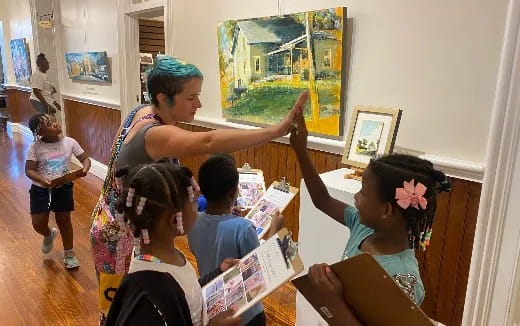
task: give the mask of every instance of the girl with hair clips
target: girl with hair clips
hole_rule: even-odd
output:
[[[66,268],[70,269],[79,267],[79,262],[74,253],[73,246],[73,229],[71,221],[71,213],[74,209],[73,188],[74,183],[70,182],[58,187],[52,187],[51,180],[67,173],[72,154],[82,163],[83,169],[78,172],[79,177],[87,176],[91,163],[88,155],[73,138],[61,136],[61,126],[52,117],[42,114],[35,114],[29,121],[29,127],[33,133],[35,140],[30,146],[27,153],[25,170],[27,177],[33,181],[30,190],[30,211],[34,230],[43,236],[42,253],[47,254],[52,250],[54,240],[58,232],[55,228],[49,228],[48,224],[50,211],[54,211],[56,220],[62,239],[64,251],[64,264]]]
[[[36,111],[40,113],[44,113],[54,115],[57,110],[61,110],[60,104],[53,98],[57,91],[54,85],[49,82],[47,72],[50,66],[49,62],[44,54],[40,53],[36,60],[38,68],[31,76],[31,84],[32,92],[30,98],[30,102]]]
[[[431,162],[416,157],[405,155],[391,155],[371,160],[363,174],[361,190],[355,194],[355,208],[343,202],[331,197],[309,158],[307,151],[307,131],[304,119],[299,119],[297,132],[293,131],[290,138],[291,144],[297,156],[304,180],[314,205],[324,213],[350,229],[350,237],[343,254],[343,259],[365,253],[371,254],[410,298],[420,305],[424,298],[425,293],[419,270],[418,263],[413,249],[426,250],[432,234],[432,226],[437,204],[436,198],[438,192],[447,192],[451,190],[450,182],[443,172],[436,170]],[[349,319],[348,308],[342,296],[343,291],[341,282],[325,263],[310,267],[309,275],[316,285],[316,291],[337,298],[336,321],[340,322]]]
[[[152,105],[141,105],[134,109],[125,120],[117,134],[112,149],[111,157],[108,166],[108,171],[98,203],[92,214],[91,233],[92,250],[96,271],[100,281],[100,301],[101,319],[110,306],[110,296],[105,294],[116,289],[121,278],[127,273],[133,247],[133,243],[127,231],[116,222],[114,206],[119,194],[115,190],[114,172],[117,166],[125,166],[132,167],[162,158],[170,158],[171,164],[178,165],[178,159],[196,155],[235,151],[258,145],[287,134],[293,127],[294,117],[303,116],[303,107],[307,99],[307,92],[302,93],[292,109],[287,108],[288,113],[284,120],[272,127],[254,130],[222,129],[205,132],[191,132],[176,126],[178,122],[192,122],[197,111],[202,106],[199,99],[202,83],[202,73],[193,65],[171,57],[166,56],[158,58],[147,74],[148,89],[151,99]]]
[[[117,171],[117,188],[121,195],[116,204],[116,214],[118,223],[128,223],[136,243],[135,249],[136,255],[130,263],[129,274],[124,277],[115,295],[106,320],[106,325],[150,325],[238,325],[241,319],[232,317],[232,311],[222,313],[208,322],[203,303],[201,286],[239,261],[235,259],[225,259],[219,267],[198,280],[194,268],[182,253],[174,245],[175,237],[191,230],[197,220],[197,203],[194,196],[198,188],[192,173],[189,169],[175,166],[165,160],[159,162],[136,167],[130,170],[126,168]]]

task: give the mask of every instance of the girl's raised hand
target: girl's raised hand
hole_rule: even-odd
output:
[[[301,117],[303,117],[303,110],[304,106],[307,101],[308,97],[308,92],[304,90],[300,95],[289,114],[277,125],[275,126],[277,133],[279,137],[284,136],[291,132],[295,127],[295,122]]]

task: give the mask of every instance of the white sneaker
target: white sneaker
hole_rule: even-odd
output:
[[[56,228],[51,228],[50,232],[52,233],[48,236],[44,236],[42,244],[42,253],[45,254],[49,253],[53,248],[53,242],[56,237],[58,232]]]
[[[64,258],[64,264],[67,269],[71,269],[78,268],[80,265],[78,260],[75,256],[74,254],[70,255],[65,255]]]

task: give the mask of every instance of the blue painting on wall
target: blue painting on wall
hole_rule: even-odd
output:
[[[78,80],[111,83],[111,78],[110,69],[106,51],[103,52],[93,52],[71,53],[66,53],[65,56],[69,78],[74,80]]]
[[[22,86],[30,86],[30,79],[32,72],[28,46],[24,37],[20,39],[14,39],[10,41],[10,45],[13,62],[13,67],[15,75],[16,83]]]

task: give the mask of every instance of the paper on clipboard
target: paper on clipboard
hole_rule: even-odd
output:
[[[209,319],[221,312],[231,308],[235,309],[235,316],[241,315],[277,288],[282,285],[303,270],[303,264],[295,249],[291,255],[291,250],[286,250],[287,246],[281,244],[292,235],[284,228],[247,255],[242,258],[238,264],[217,277],[202,288],[204,307]]]
[[[362,254],[329,266],[343,283],[344,297],[350,307],[360,321],[362,325],[371,326],[385,325],[390,326],[410,325],[423,326],[430,326],[435,325],[426,315],[396,283],[370,254]],[[293,284],[329,324],[336,325],[330,321],[333,317],[328,308],[332,305],[328,298],[317,294],[308,276],[305,275],[292,280]]]
[[[244,218],[251,220],[255,227],[259,239],[265,235],[271,226],[271,222],[276,210],[282,212],[288,205],[298,192],[298,188],[292,187],[285,183],[284,178],[279,182],[273,182],[262,197]]]
[[[264,194],[266,192],[263,171],[258,169],[251,169],[247,163],[243,167],[238,169],[239,175],[239,192],[237,200],[237,206],[241,207],[245,209],[250,209],[254,207]]]
[[[78,174],[79,174],[82,169],[83,168],[80,168],[69,172],[62,176],[51,180],[51,187],[53,188],[61,186],[66,183],[70,182],[79,178]]]

